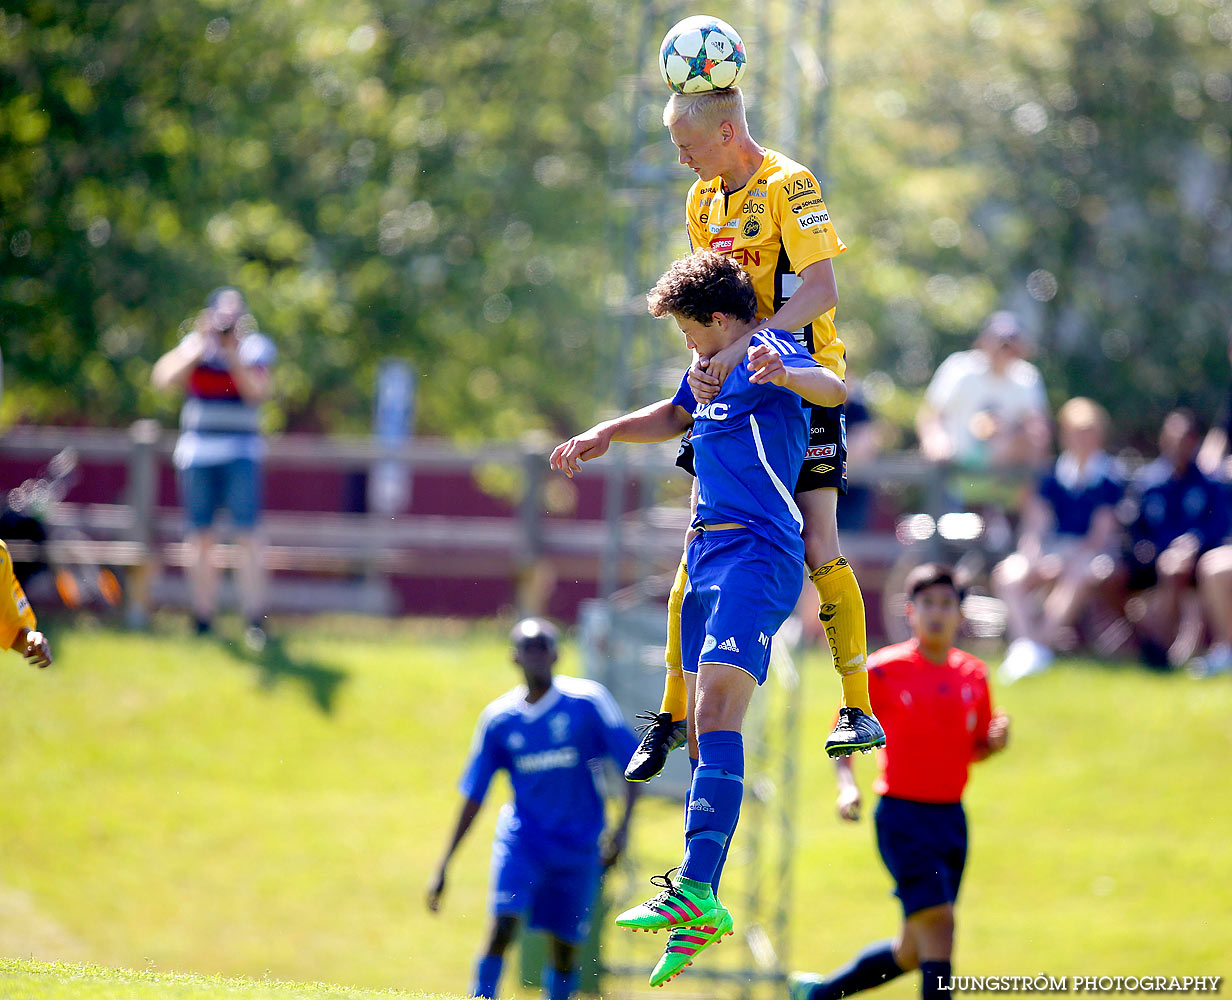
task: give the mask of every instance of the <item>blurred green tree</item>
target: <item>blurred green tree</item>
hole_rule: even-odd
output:
[[[1151,445],[1162,413],[1182,401],[1214,417],[1232,382],[1226,351],[1232,321],[1227,294],[1232,272],[1232,158],[1230,154],[1232,6],[1221,0],[1102,0],[1072,4],[988,4],[937,0],[899,11],[889,32],[879,10],[839,4],[836,124],[832,131],[835,218],[856,251],[840,264],[844,334],[855,356],[855,371],[875,372],[871,387],[905,423],[935,366],[950,352],[968,347],[982,318],[995,307],[1013,308],[1040,334],[1039,364],[1054,405],[1075,394],[1093,395],[1113,411],[1119,444]]]
[[[4,204],[0,309],[13,415],[33,420],[121,423],[141,414],[173,415],[175,402],[156,398],[148,386],[149,367],[187,324],[212,286],[234,282],[247,293],[259,322],[280,345],[278,422],[301,428],[361,428],[367,421],[375,366],[387,353],[408,357],[424,375],[420,424],[429,432],[507,437],[528,426],[570,424],[595,383],[587,345],[597,334],[595,295],[603,268],[599,187],[611,136],[612,33],[603,28],[604,7],[581,0],[453,0],[434,4],[258,0],[236,3],[39,0],[6,8],[0,27],[0,199]]]
[[[617,323],[606,304],[634,302],[639,291],[613,236],[630,210],[611,167],[628,153],[631,114],[653,134],[661,99],[650,82],[645,103],[630,101],[629,74],[654,72],[633,50],[671,16],[602,0],[341,0],[168,0],[154,7],[131,0],[21,0],[0,15],[0,332],[9,368],[7,418],[122,424],[137,415],[173,416],[175,404],[148,389],[148,370],[217,283],[238,283],[280,348],[278,426],[358,430],[367,423],[375,365],[388,353],[409,358],[423,374],[419,423],[424,432],[507,439],[528,428],[573,429],[612,401]],[[1148,439],[1164,410],[1182,400],[1213,414],[1230,378],[1225,352],[1232,259],[1230,0],[935,1],[894,7],[837,3],[829,78],[835,87],[824,183],[837,226],[853,250],[839,263],[840,329],[875,401],[905,424],[936,363],[969,343],[982,317],[1000,305],[1015,309],[1041,333],[1040,358],[1054,403],[1083,392],[1108,405],[1124,438]],[[684,172],[642,224],[676,229],[688,179]],[[752,53],[749,89],[773,97],[777,60]],[[642,368],[663,355],[659,345],[625,354]],[[667,262],[637,262],[649,274]]]

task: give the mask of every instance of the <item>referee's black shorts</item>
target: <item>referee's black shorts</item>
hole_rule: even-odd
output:
[[[894,893],[900,900],[905,917],[924,909],[956,901],[965,865],[968,843],[966,817],[961,803],[927,803],[882,795],[875,810],[874,819],[879,852],[896,885]]]

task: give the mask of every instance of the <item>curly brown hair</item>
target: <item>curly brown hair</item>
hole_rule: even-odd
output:
[[[647,296],[648,311],[657,318],[670,314],[709,325],[715,312],[722,313],[739,321],[747,322],[755,318],[757,305],[751,277],[735,260],[709,250],[701,250],[675,261],[658,280]]]

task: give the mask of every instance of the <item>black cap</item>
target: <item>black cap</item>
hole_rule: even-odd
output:
[[[558,635],[556,628],[549,622],[540,618],[530,617],[519,621],[512,629],[510,638],[515,648],[520,649],[538,648],[548,650],[556,650]]]
[[[231,294],[235,294],[239,299],[242,307],[246,308],[246,301],[244,295],[237,287],[227,285],[219,287],[210,292],[205,301],[206,308],[215,308],[224,295]]]
[[[949,586],[961,600],[964,592],[955,579],[955,570],[948,565],[935,563],[925,563],[915,567],[907,574],[904,584],[908,600],[913,600],[923,590],[939,585]]]
[[[1011,311],[1003,310],[994,313],[987,318],[981,330],[981,336],[1001,342],[1021,341],[1025,339],[1026,333],[1016,316]]]

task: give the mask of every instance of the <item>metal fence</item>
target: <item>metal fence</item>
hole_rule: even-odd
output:
[[[307,611],[336,609],[387,612],[391,609],[387,581],[396,576],[443,578],[496,574],[518,582],[521,610],[537,610],[536,579],[588,580],[601,597],[653,573],[671,572],[678,557],[689,514],[682,498],[688,483],[665,449],[622,446],[578,473],[582,483],[601,479],[602,513],[574,518],[550,512],[546,498],[551,476],[543,446],[523,442],[471,449],[440,441],[420,439],[394,450],[366,438],[287,434],[270,440],[267,467],[366,472],[379,462],[397,461],[414,475],[444,473],[478,477],[483,471],[503,467],[518,486],[507,516],[395,515],[331,510],[267,511],[263,525],[266,567],[273,573],[272,604]],[[184,566],[190,554],[180,541],[181,517],[178,507],[159,505],[159,485],[174,446],[175,434],[151,421],[139,421],[126,430],[21,426],[0,434],[0,477],[6,460],[45,461],[68,447],[85,463],[108,463],[124,469],[124,489],[116,503],[48,501],[39,512],[52,531],[42,555],[52,564],[113,566],[125,576],[126,614],[131,624],[141,625],[154,604],[180,600],[165,570]],[[879,489],[913,487],[923,510],[939,513],[945,508],[947,472],[913,454],[885,455],[852,476]],[[890,530],[845,534],[844,551],[855,561],[887,565],[898,559],[903,543]],[[216,554],[222,566],[233,566],[238,553],[222,544]],[[322,578],[314,588],[295,578],[306,574]],[[14,558],[32,554],[17,543]],[[0,488],[18,485],[0,478]],[[676,503],[662,498],[675,491]]]

